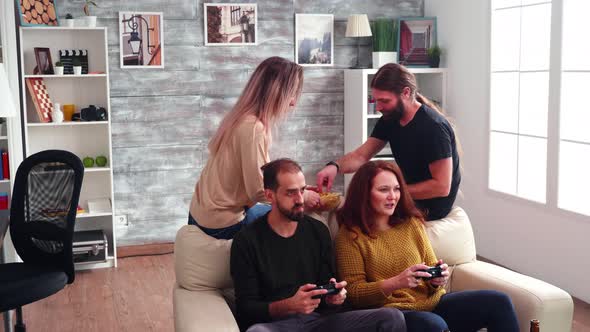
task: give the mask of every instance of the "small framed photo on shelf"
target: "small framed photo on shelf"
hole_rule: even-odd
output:
[[[18,12],[20,19],[20,26],[59,26],[59,20],[56,5],[54,0],[16,0],[16,9]]]
[[[296,14],[295,19],[295,62],[303,66],[333,66],[334,44],[334,16],[330,14]]]
[[[253,3],[204,3],[204,34],[205,46],[234,46],[257,45],[257,29],[258,25],[257,18],[257,4]]]
[[[120,61],[121,68],[164,68],[164,45],[163,22],[163,12],[119,12]]]
[[[429,67],[428,49],[437,46],[437,30],[436,17],[409,17],[399,19],[398,40],[399,60],[398,62],[402,65],[410,67]]]
[[[34,74],[49,75],[53,75],[54,71],[51,57],[51,53],[49,48],[40,48],[36,47],[34,50],[36,62],[37,65],[34,70]]]

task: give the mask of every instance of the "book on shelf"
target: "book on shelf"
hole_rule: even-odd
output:
[[[10,179],[9,164],[8,155],[8,151],[2,151],[1,155],[2,157],[2,173],[3,179]]]
[[[0,192],[0,210],[8,210],[9,206],[9,196],[8,192]]]

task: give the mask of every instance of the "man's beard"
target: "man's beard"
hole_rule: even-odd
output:
[[[389,120],[399,121],[403,116],[406,110],[405,109],[404,104],[400,101],[398,101],[397,106],[392,109],[385,112],[384,113],[384,117]]]
[[[277,204],[278,209],[281,214],[290,220],[296,222],[302,221],[304,217],[304,211],[299,212],[295,210],[303,206],[303,204],[298,204],[294,205],[292,209],[288,209],[284,208],[279,204]]]

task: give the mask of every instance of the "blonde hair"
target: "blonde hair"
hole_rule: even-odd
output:
[[[290,102],[293,100],[297,101],[301,95],[303,83],[303,68],[296,63],[280,57],[271,57],[260,63],[250,78],[237,102],[229,114],[224,117],[217,131],[209,143],[209,151],[213,154],[217,153],[231,134],[245,116],[253,114],[262,124],[270,141],[272,129],[277,122],[285,117],[290,108]]]

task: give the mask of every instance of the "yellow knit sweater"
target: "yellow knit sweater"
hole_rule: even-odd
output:
[[[435,287],[426,281],[422,281],[418,287],[411,289],[407,288],[395,290],[392,294],[384,294],[381,288],[381,284],[384,280],[398,275],[410,266],[424,262],[430,266],[435,266],[437,260],[425,231],[424,227],[418,219],[412,219],[404,223],[394,226],[391,230],[374,233],[374,239],[362,233],[358,227],[352,232],[342,226],[336,238],[336,254],[339,280],[347,280],[348,298],[352,305],[358,308],[377,307],[387,306],[405,310],[432,311],[445,293],[443,287]]]

